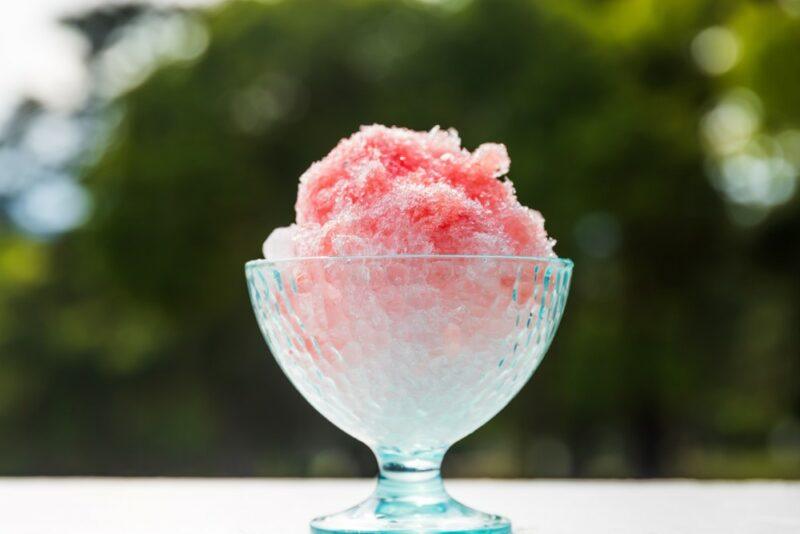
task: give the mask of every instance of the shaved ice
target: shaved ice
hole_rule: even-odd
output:
[[[252,299],[263,330],[285,371],[311,403],[338,425],[368,444],[388,444],[406,450],[440,449],[475,428],[462,421],[485,422],[509,397],[497,393],[518,391],[536,367],[550,342],[569,277],[554,259],[553,240],[547,236],[541,214],[519,204],[511,182],[504,178],[511,164],[504,145],[485,143],[472,152],[462,148],[457,132],[436,129],[426,132],[372,125],[341,141],[327,156],[312,165],[300,178],[295,224],[274,230],[263,246],[266,260],[305,259],[249,263],[247,271]]]
[[[510,160],[504,144],[484,143],[472,152],[462,148],[457,131],[435,128],[425,133],[402,128],[373,125],[364,127],[350,137],[342,140],[326,157],[315,163],[301,176],[296,207],[296,223],[273,231],[263,245],[264,256],[270,260],[318,256],[372,256],[426,254],[500,255],[554,257],[554,241],[547,236],[542,216],[538,212],[519,204],[511,181],[502,178],[509,172]]]

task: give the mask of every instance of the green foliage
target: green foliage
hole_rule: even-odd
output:
[[[477,0],[436,5],[390,0],[298,0],[277,3],[235,2],[206,15],[211,44],[199,61],[165,67],[118,102],[123,117],[104,156],[84,177],[97,209],[87,226],[49,246],[5,235],[0,247],[0,473],[291,474],[337,472],[355,457],[355,471],[369,473],[369,455],[313,412],[268,358],[247,301],[242,267],[273,227],[290,223],[298,175],[361,124],[377,122],[426,129],[438,125],[458,128],[468,148],[488,140],[506,143],[512,159],[511,175],[522,201],[545,214],[559,254],[576,260],[574,287],[560,333],[535,379],[495,421],[457,447],[450,468],[459,474],[570,475],[800,476],[800,455],[785,452],[800,432],[792,425],[800,416],[799,257],[800,215],[796,198],[753,227],[732,223],[727,203],[707,178],[707,156],[698,133],[701,116],[728,87],[752,83],[775,127],[796,126],[800,118],[797,42],[799,23],[762,2],[612,0],[608,1]],[[697,31],[729,19],[744,38],[742,64],[721,78],[707,78],[695,67],[688,49]],[[779,19],[768,33],[759,23]],[[548,472],[550,458],[562,467]]]

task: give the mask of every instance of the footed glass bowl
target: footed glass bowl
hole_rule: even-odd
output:
[[[425,256],[329,257],[249,261],[245,267],[251,300],[260,327],[273,355],[293,384],[316,409],[338,427],[368,445],[376,455],[380,469],[376,491],[367,500],[343,512],[314,519],[310,526],[313,533],[509,533],[508,519],[474,510],[448,497],[440,476],[440,464],[447,448],[481,426],[505,406],[533,374],[553,338],[566,303],[573,262],[567,259],[522,257],[429,255]]]

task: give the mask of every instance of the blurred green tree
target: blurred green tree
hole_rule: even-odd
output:
[[[488,140],[507,143],[513,162],[511,173],[522,201],[544,212],[559,254],[576,260],[575,281],[561,332],[535,379],[489,427],[458,445],[448,468],[457,474],[527,476],[800,476],[800,343],[799,218],[797,198],[772,206],[737,203],[712,176],[729,161],[706,146],[701,121],[730,90],[745,84],[759,96],[767,134],[799,127],[800,56],[795,53],[800,22],[771,3],[673,0],[483,0],[440,2],[297,0],[277,3],[233,2],[203,15],[212,40],[199,60],[166,66],[115,102],[122,118],[100,160],[84,173],[96,207],[89,224],[52,244],[39,243],[5,232],[0,237],[0,467],[1,473],[166,474],[368,474],[368,454],[311,410],[267,357],[248,304],[242,268],[272,228],[292,221],[297,178],[306,167],[361,124],[376,122],[426,129],[436,125],[458,128],[468,148]],[[740,62],[726,74],[709,76],[696,67],[691,52],[701,29],[729,22],[739,36]]]

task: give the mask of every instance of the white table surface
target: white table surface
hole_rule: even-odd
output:
[[[308,521],[315,515],[337,511],[355,503],[371,492],[373,481],[364,480],[210,479],[166,479],[0,478],[0,534],[306,534]],[[764,482],[723,483],[682,481],[635,482],[629,481],[522,481],[456,480],[446,483],[451,493],[467,504],[511,518],[516,534],[590,533],[597,534],[725,533],[800,534],[800,483]]]

